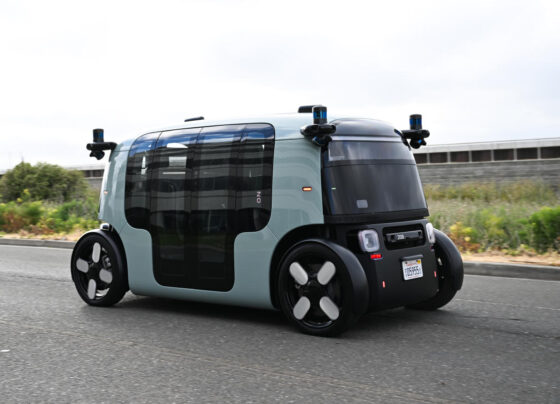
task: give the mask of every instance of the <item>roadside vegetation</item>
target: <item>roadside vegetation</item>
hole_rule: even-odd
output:
[[[560,265],[560,191],[542,183],[528,181],[508,184],[468,184],[447,186],[425,185],[424,189],[431,214],[430,219],[435,227],[449,235],[464,254],[480,254],[497,253],[510,256],[546,256]],[[22,163],[9,171],[0,179],[0,236],[8,234],[21,237],[77,239],[83,232],[97,227],[98,193],[89,187],[81,172],[65,170],[61,167],[43,163],[33,166],[27,163]]]
[[[431,214],[430,219],[435,227],[447,233],[453,240],[462,252],[478,253],[497,251],[513,256],[520,255],[549,254],[558,257],[560,250],[560,196],[557,190],[543,183],[530,181],[506,184],[468,184],[453,186],[426,185],[424,189]]]
[[[59,238],[74,239],[87,230],[97,227],[99,223],[97,219],[98,193],[89,187],[81,172],[67,170],[59,166],[41,163],[34,166],[22,162],[13,169],[7,172],[0,180],[0,235],[10,234],[22,237],[45,238]]]

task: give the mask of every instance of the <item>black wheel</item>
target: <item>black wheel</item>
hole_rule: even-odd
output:
[[[348,273],[341,259],[328,248],[316,243],[308,243],[294,248],[283,260],[279,269],[278,286],[278,301],[284,315],[303,332],[314,335],[327,336],[337,335],[346,330],[357,318],[352,309],[352,288]]]
[[[452,300],[459,289],[456,285],[451,272],[452,268],[456,271],[460,271],[460,274],[456,273],[455,276],[460,276],[462,284],[463,268],[462,260],[458,250],[449,238],[442,233],[438,232],[436,239],[435,250],[437,269],[439,276],[439,289],[436,295],[425,301],[415,304],[406,307],[419,310],[435,310],[441,308]]]
[[[119,249],[112,240],[99,234],[93,232],[85,235],[79,240],[74,249],[71,260],[71,275],[78,293],[86,303],[96,306],[110,306],[120,301],[128,289],[125,269]]]

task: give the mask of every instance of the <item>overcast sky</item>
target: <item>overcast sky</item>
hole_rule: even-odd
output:
[[[0,169],[11,168],[23,159],[29,162],[43,161],[64,165],[94,164],[85,148],[94,127],[104,127],[106,140],[117,142],[150,130],[179,123],[186,117],[204,115],[207,119],[295,111],[302,104],[323,103],[331,114],[370,117],[385,120],[402,129],[407,128],[410,113],[423,113],[425,127],[431,131],[430,144],[549,137],[560,136],[560,2],[556,1],[307,1],[98,1],[0,1]]]

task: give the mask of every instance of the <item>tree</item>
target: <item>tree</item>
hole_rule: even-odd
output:
[[[80,171],[68,170],[56,165],[44,163],[38,163],[35,167],[28,163],[22,162],[16,166],[11,170],[7,171],[0,180],[0,195],[3,201],[7,202],[23,198],[34,200],[41,200],[55,202],[66,202],[75,199],[82,199],[87,193],[88,189],[88,185]]]

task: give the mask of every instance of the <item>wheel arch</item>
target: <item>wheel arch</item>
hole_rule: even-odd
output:
[[[84,238],[91,234],[96,234],[101,236],[107,240],[111,244],[112,244],[118,254],[122,264],[122,270],[127,290],[129,289],[128,280],[128,268],[126,256],[126,252],[124,248],[124,245],[120,236],[113,226],[107,225],[109,226],[102,226],[102,228],[98,229],[91,230],[83,234],[80,238],[76,243],[76,245]]]
[[[322,237],[325,231],[323,225],[307,225],[292,230],[284,235],[276,245],[271,260],[269,271],[269,289],[272,304],[276,309],[280,308],[277,300],[276,291],[278,279],[278,275],[280,264],[287,253],[297,244],[303,240],[315,237]]]
[[[329,249],[343,261],[348,272],[354,293],[353,300],[353,309],[356,314],[362,314],[366,311],[369,304],[369,287],[366,275],[361,264],[356,256],[349,250],[330,240],[317,236],[306,236],[312,229],[306,229],[306,231],[297,232],[282,239],[277,248],[274,254],[271,269],[271,298],[275,307],[278,308],[277,293],[276,295],[278,277],[278,273],[281,264],[286,256],[294,249],[303,244],[312,243],[319,244]]]
[[[461,255],[459,251],[451,239],[444,233],[439,230],[435,229],[436,243],[436,247],[446,256],[447,264],[445,269],[448,271],[447,275],[451,278],[454,289],[458,291],[462,287],[464,275],[463,263]]]

